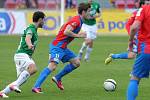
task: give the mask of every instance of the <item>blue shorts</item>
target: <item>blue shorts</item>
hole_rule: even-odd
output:
[[[140,78],[148,78],[149,77],[150,67],[150,54],[138,54],[134,64],[133,69],[131,73],[132,75],[137,77]]]
[[[50,60],[51,61],[53,61],[58,64],[61,60],[63,63],[68,62],[72,59],[77,57],[72,51],[67,48],[64,49],[53,45],[51,44],[50,43],[50,47],[49,51],[50,49],[49,54],[51,55]]]

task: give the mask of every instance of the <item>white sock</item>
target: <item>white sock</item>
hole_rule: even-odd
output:
[[[79,52],[82,53],[83,53],[83,52],[87,46],[84,41],[82,45],[82,46]]]
[[[14,85],[21,86],[25,81],[26,83],[26,81],[30,76],[29,72],[25,70],[19,75],[19,76],[17,80],[12,83]]]
[[[6,94],[10,93],[12,91],[9,86],[9,85],[5,87],[6,88],[1,91],[2,92]]]
[[[85,59],[88,59],[92,50],[92,48],[87,47],[85,57]]]
[[[6,94],[10,93],[12,90],[10,89],[10,85],[16,85],[19,87],[21,85],[28,79],[30,75],[28,71],[24,70],[20,75],[17,80],[13,82],[9,85],[7,86],[5,86],[7,87],[0,92],[2,92]]]

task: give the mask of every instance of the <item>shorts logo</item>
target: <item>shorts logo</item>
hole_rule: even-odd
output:
[[[56,54],[55,59],[54,57],[54,61],[58,62],[59,64],[59,54]]]

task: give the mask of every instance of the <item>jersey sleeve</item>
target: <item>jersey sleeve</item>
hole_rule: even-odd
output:
[[[78,26],[79,28],[80,22],[77,20],[71,20],[69,24],[67,24],[71,26],[73,30],[77,28]]]
[[[133,23],[135,19],[136,15],[137,12],[134,12],[131,17],[130,17],[126,23],[126,29],[129,35],[130,31],[130,27]]]
[[[143,7],[139,9],[136,15],[136,16],[135,20],[137,20],[141,22],[144,20],[144,16],[145,12],[144,11],[144,7]]]
[[[33,33],[33,32],[31,28],[29,26],[26,30],[26,35],[31,35],[32,37]]]
[[[101,11],[101,9],[100,4],[97,3],[98,8],[97,9],[97,13],[100,13]]]

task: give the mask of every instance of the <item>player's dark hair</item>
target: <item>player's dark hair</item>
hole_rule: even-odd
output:
[[[80,3],[78,7],[78,13],[81,14],[82,14],[82,11],[87,11],[89,7],[90,9],[91,7],[92,6],[88,3]]]
[[[139,8],[140,7],[145,4],[145,0],[140,0],[139,4]]]
[[[37,12],[34,12],[32,20],[34,21],[32,22],[38,22],[38,21],[41,17],[42,19],[46,16],[45,15],[44,13],[40,11],[35,11]]]

